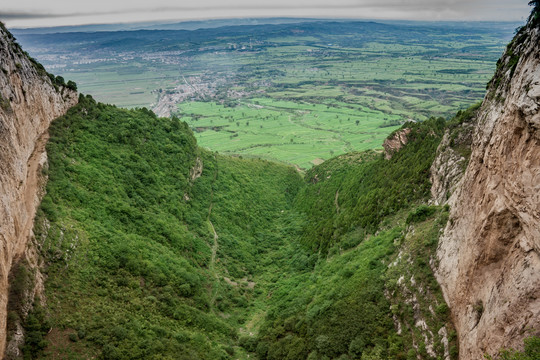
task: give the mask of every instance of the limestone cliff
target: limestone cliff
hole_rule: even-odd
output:
[[[458,183],[448,202],[451,206],[450,220],[440,239],[437,254],[439,263],[436,274],[452,312],[459,339],[460,359],[482,359],[485,353],[494,354],[502,347],[520,348],[524,338],[540,332],[540,78],[540,28],[531,23],[518,32],[498,64],[497,72],[489,85],[487,94],[477,114],[477,124],[473,134],[470,160],[462,179]],[[441,197],[441,189],[434,189],[435,196]],[[450,188],[458,182],[452,177]]]
[[[60,84],[54,84],[43,68],[24,53],[11,35],[2,25],[0,29],[0,358],[3,358],[6,338],[6,310],[8,299],[8,276],[13,264],[24,256],[27,248],[27,243],[32,234],[33,219],[39,200],[39,176],[38,171],[46,160],[45,145],[47,138],[47,130],[52,120],[61,115],[77,102],[77,93]]]
[[[403,146],[407,144],[408,140],[407,137],[411,130],[410,128],[404,128],[394,133],[387,138],[383,143],[384,153],[387,160],[391,159],[394,153],[398,152]]]

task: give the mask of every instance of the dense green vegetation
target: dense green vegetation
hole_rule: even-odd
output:
[[[532,336],[525,339],[524,342],[524,351],[519,351],[512,349],[501,349],[499,353],[494,357],[487,355],[486,358],[488,360],[531,360],[540,358],[540,337],[536,336]]]
[[[447,211],[439,208],[436,214],[416,224],[413,232],[406,229],[404,218],[406,211],[388,219],[388,224],[382,227],[378,234],[365,237],[357,229],[343,236],[349,240],[354,239],[357,245],[347,250],[341,249],[317,262],[313,268],[300,256],[295,256],[296,272],[281,275],[287,280],[282,280],[272,288],[271,299],[267,301],[266,316],[262,324],[256,341],[242,336],[239,342],[263,359],[404,359],[429,358],[425,348],[431,345],[436,354],[445,354],[442,337],[423,332],[415,325],[419,318],[427,321],[432,329],[447,328],[450,345],[446,350],[456,359],[455,333],[448,317],[449,313],[437,283],[428,264],[436,245],[439,231],[446,223]],[[403,280],[404,276],[414,277],[414,284],[407,285]],[[393,318],[401,323],[401,334],[397,334]],[[419,301],[411,301],[411,294],[422,295]],[[437,315],[433,315],[430,308],[437,308]],[[426,334],[430,342],[426,342]]]
[[[390,305],[384,295],[384,280],[381,276],[386,268],[384,261],[394,250],[394,240],[400,237],[402,229],[398,227],[384,231],[343,255],[334,257],[325,262],[319,262],[312,271],[304,271],[280,283],[271,294],[272,298],[269,309],[258,336],[258,344],[254,350],[261,359],[291,359],[320,358],[336,358],[342,355],[349,355],[353,358],[360,358],[363,352],[378,352],[380,357],[387,353],[387,338],[395,334],[389,311]]]
[[[56,337],[74,335],[74,344],[64,350],[56,348],[55,341],[62,345],[62,340],[51,338],[54,351],[88,351],[92,354],[101,353],[103,358],[144,357],[158,353],[176,352],[189,359],[191,352],[207,352],[213,349],[198,335],[203,328],[213,337],[229,336],[233,330],[218,319],[207,314],[208,296],[204,288],[204,276],[199,270],[199,265],[208,262],[209,252],[204,240],[194,237],[179,220],[186,208],[179,200],[188,189],[189,166],[194,164],[196,153],[195,141],[186,133],[184,124],[174,120],[159,119],[145,111],[132,112],[95,104],[91,98],[81,97],[81,105],[71,110],[68,115],[55,122],[51,129],[51,140],[48,146],[51,170],[46,196],[41,207],[43,213],[36,223],[38,233],[44,237],[43,254],[48,261],[50,310],[55,315],[54,324],[60,333]]]
[[[413,208],[415,203],[425,198],[429,192],[429,168],[445,127],[443,119],[433,119],[419,124],[406,124],[411,130],[408,145],[387,161],[380,153],[373,152],[348,154],[333,159],[308,171],[305,185],[295,200],[295,208],[305,215],[306,222],[302,225],[299,241],[319,257],[312,269],[309,257],[296,256],[293,261],[297,267],[296,274],[290,275],[273,289],[266,316],[259,333],[257,346],[250,344],[261,359],[331,359],[335,358],[352,359],[398,359],[426,357],[425,349],[412,347],[412,339],[424,341],[414,328],[411,310],[406,307],[390,307],[391,303],[405,303],[392,300],[406,292],[397,291],[396,285],[400,276],[410,271],[431,295],[422,308],[426,317],[437,323],[433,328],[450,327],[447,311],[437,317],[430,316],[428,306],[445,304],[428,263],[437,241],[439,231],[446,223],[446,211],[424,207]],[[406,249],[415,261],[389,270],[389,266],[396,258],[396,249]],[[399,315],[404,323],[410,323],[411,334],[397,336],[391,314]],[[419,234],[409,239],[407,225],[418,228]],[[433,339],[440,344],[437,353],[444,353],[440,340]],[[387,290],[393,292],[392,296],[384,296]]]
[[[36,224],[37,235],[42,239],[42,254],[47,263],[49,311],[54,330],[48,337],[50,344],[44,354],[62,353],[66,356],[81,353],[108,358],[224,358],[234,350],[237,322],[242,320],[233,312],[245,304],[253,289],[228,289],[217,275],[225,265],[234,278],[253,272],[256,262],[255,256],[264,252],[264,246],[272,247],[276,235],[265,226],[271,224],[278,209],[288,210],[302,178],[293,169],[264,161],[243,161],[221,157],[199,150],[186,124],[175,119],[158,118],[147,110],[126,110],[95,103],[90,97],[81,97],[80,104],[52,125],[49,145],[50,167],[48,187]],[[213,240],[209,220],[214,221],[220,237],[219,263],[214,266],[212,254]],[[196,166],[197,156],[203,159],[204,168],[201,178],[194,180],[189,171]],[[245,246],[257,233],[259,241],[268,241],[256,248]],[[226,317],[217,314],[228,309]]]
[[[412,347],[424,339],[407,307],[399,307],[398,277],[408,271],[429,291],[429,304],[436,304],[441,316],[430,320],[434,327],[451,329],[440,293],[427,262],[437,240],[438,229],[446,223],[446,209],[417,207],[428,193],[428,168],[446,123],[441,119],[405,124],[411,130],[408,144],[387,161],[382,154],[372,151],[339,156],[310,170],[303,179],[295,168],[263,160],[223,156],[199,148],[188,125],[176,118],[159,118],[146,109],[127,110],[97,103],[90,97],[81,95],[79,104],[52,124],[48,149],[50,164],[47,192],[36,220],[36,232],[48,279],[46,313],[36,303],[34,315],[26,320],[27,330],[35,335],[35,355],[47,358],[154,359],[213,359],[222,358],[299,359],[354,358],[370,359],[427,357],[425,347]],[[400,264],[395,256],[406,247],[418,262]],[[398,336],[393,322],[396,315],[408,331]],[[439,338],[433,338],[437,355],[445,352]],[[407,235],[415,227],[417,237]]]
[[[408,207],[429,194],[430,185],[429,178],[429,169],[433,161],[436,149],[445,129],[445,119],[431,119],[421,123],[408,123],[403,126],[411,129],[407,146],[387,160],[380,154],[363,153],[360,157],[348,154],[326,162],[306,173],[306,179],[314,185],[305,188],[298,198],[298,208],[309,214],[303,237],[304,242],[309,244],[316,250],[325,253],[342,238],[344,234],[354,229],[366,234],[375,232],[384,218],[395,213],[399,210]]]

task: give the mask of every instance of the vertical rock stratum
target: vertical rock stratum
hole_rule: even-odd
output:
[[[32,234],[33,220],[39,200],[39,168],[46,160],[45,146],[47,139],[47,130],[52,120],[64,114],[69,108],[77,103],[77,92],[60,85],[55,85],[43,68],[24,53],[11,35],[4,27],[0,25],[0,358],[3,358],[6,338],[6,310],[8,298],[8,275],[13,264],[25,254],[27,243]]]
[[[452,312],[459,337],[460,359],[482,359],[485,353],[494,354],[502,347],[520,347],[524,338],[538,333],[540,329],[540,80],[540,28],[532,22],[518,32],[499,62],[495,76],[488,86],[488,92],[476,117],[477,124],[473,134],[472,153],[467,169],[449,200],[451,207],[450,220],[440,239],[437,254],[439,264],[436,274]]]

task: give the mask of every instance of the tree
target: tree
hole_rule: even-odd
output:
[[[70,80],[69,80],[66,85],[66,87],[72,90],[77,91],[77,85],[74,81]]]
[[[61,76],[56,76],[55,81],[56,84],[59,85],[65,85],[65,81],[63,77]]]
[[[528,20],[531,22],[535,23],[539,22],[540,18],[540,0],[531,0],[528,4],[531,6],[533,6],[533,9],[530,15]]]

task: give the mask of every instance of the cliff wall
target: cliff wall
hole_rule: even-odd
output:
[[[520,348],[524,338],[538,333],[540,329],[540,78],[540,29],[530,24],[518,32],[499,62],[496,73],[488,88],[488,93],[476,115],[477,124],[473,136],[470,160],[463,176],[458,183],[451,170],[446,180],[439,175],[434,184],[439,186],[446,181],[450,192],[455,188],[448,202],[451,206],[450,220],[439,241],[437,256],[439,265],[436,274],[452,312],[459,338],[460,359],[482,359],[485,353],[494,354],[502,347]],[[433,191],[437,202],[442,202],[445,191],[435,187]],[[449,161],[438,161],[447,166]]]
[[[0,25],[0,358],[3,358],[6,338],[6,311],[8,299],[8,276],[13,264],[24,256],[28,241],[32,234],[33,221],[36,209],[39,203],[39,170],[46,161],[45,145],[47,138],[47,130],[52,120],[62,115],[72,106],[77,103],[77,92],[59,84],[55,85],[43,68],[24,53],[11,35],[4,27]]]

